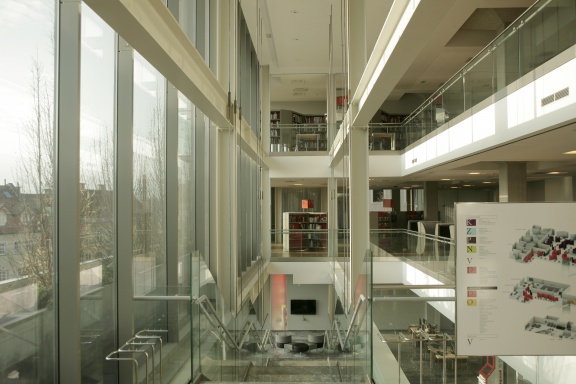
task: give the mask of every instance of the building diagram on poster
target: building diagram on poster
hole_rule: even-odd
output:
[[[576,203],[458,203],[456,207],[456,240],[457,244],[456,289],[457,296],[456,309],[457,326],[456,333],[457,354],[464,355],[572,355],[576,347],[576,337],[574,327],[576,320],[576,223],[572,218],[576,213]]]

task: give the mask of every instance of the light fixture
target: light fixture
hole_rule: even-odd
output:
[[[471,175],[478,175],[481,173],[479,172],[471,172],[467,174]]]
[[[442,181],[449,181],[452,179],[444,178],[442,179],[440,180]]]
[[[464,187],[471,187],[474,185],[467,184],[465,185],[462,186]]]
[[[494,183],[490,181],[487,181],[483,182],[483,184],[490,184]]]
[[[301,186],[304,184],[300,183],[294,183],[295,186]]]
[[[553,172],[549,172],[546,174],[553,175],[558,175],[567,173],[567,172],[551,171]]]
[[[458,189],[461,187],[453,186],[449,188],[453,189]]]
[[[562,154],[572,155],[576,155],[576,150],[572,150],[574,151],[569,151]]]

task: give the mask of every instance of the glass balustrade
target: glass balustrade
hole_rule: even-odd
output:
[[[270,153],[289,152],[327,152],[329,149],[329,143],[327,139],[327,124],[275,124],[270,126]]]
[[[506,96],[506,87],[528,74],[576,44],[576,3],[572,0],[543,0],[534,4],[519,18],[511,24],[495,39],[447,81],[401,123],[387,124],[369,124],[369,150],[402,150],[433,132],[438,128],[475,107],[494,102]],[[389,141],[395,143],[390,146]]]

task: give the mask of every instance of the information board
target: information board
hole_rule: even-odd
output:
[[[456,337],[457,354],[462,355],[574,355],[576,351],[576,220],[576,203],[456,203]]]

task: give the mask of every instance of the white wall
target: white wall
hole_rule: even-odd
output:
[[[305,115],[324,115],[327,110],[327,106],[325,101],[308,101],[304,102],[270,102],[270,110],[290,110],[297,113]]]
[[[330,284],[293,284],[293,275],[287,275],[287,297],[288,319],[288,330],[326,330],[330,328],[328,313],[328,301]],[[290,315],[290,299],[316,300],[316,315]]]

